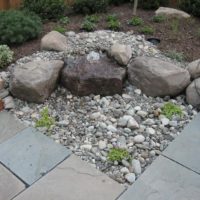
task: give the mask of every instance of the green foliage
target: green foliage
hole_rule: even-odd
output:
[[[154,16],[153,16],[152,20],[154,21],[152,22],[159,23],[164,22],[166,19],[167,18],[163,15],[156,15]]]
[[[107,25],[108,29],[115,31],[116,31],[120,30],[121,26],[121,24],[118,19],[116,15],[114,14],[110,15],[108,15],[106,19],[107,21]]]
[[[183,10],[193,15],[194,16],[200,17],[200,1],[198,0],[179,0],[179,7]]]
[[[6,67],[6,66],[12,62],[13,58],[13,53],[7,45],[0,45],[0,68]]]
[[[149,35],[153,35],[155,31],[152,27],[148,26],[144,26],[138,31],[142,34]]]
[[[96,24],[88,20],[84,20],[81,26],[82,29],[89,32],[94,31],[96,27]]]
[[[90,14],[104,12],[106,11],[108,6],[109,0],[75,0],[75,2],[73,6],[74,11],[77,13],[86,14]]]
[[[54,118],[50,117],[48,108],[46,106],[41,112],[41,114],[40,112],[41,117],[36,123],[36,127],[47,127],[45,128],[50,129],[53,124],[54,126],[55,122]]]
[[[65,0],[23,0],[23,8],[36,13],[37,14],[43,19],[58,19],[63,16],[66,8],[65,4]]]
[[[172,51],[168,51],[166,54],[166,56],[170,58],[179,62],[183,62],[185,59],[185,57],[183,53],[175,51],[176,50],[170,50]]]
[[[70,21],[69,17],[61,17],[59,20],[59,24],[66,25],[67,25],[71,22]]]
[[[141,8],[149,10],[153,9],[156,9],[161,6],[167,6],[169,4],[169,0],[139,0],[139,2],[138,2],[140,7],[143,7]]]
[[[166,103],[162,108],[162,114],[166,116],[168,119],[173,119],[171,118],[175,115],[182,117],[183,113],[183,112],[180,107],[170,102],[168,103]]]
[[[67,31],[66,30],[64,27],[60,26],[56,26],[54,29],[54,30],[63,34]]]
[[[30,39],[36,38],[40,33],[42,29],[42,25],[41,21],[39,17],[32,13],[29,13],[25,11],[11,10],[7,11],[1,11],[0,14],[0,43],[3,44],[19,44],[24,42]]]
[[[129,21],[128,24],[134,26],[139,26],[143,24],[144,22],[140,17],[134,16],[136,17],[132,17]]]
[[[91,15],[89,15],[85,17],[85,20],[89,21],[93,23],[98,23],[100,20],[99,16],[95,14]]]
[[[112,161],[113,162],[117,161],[120,162],[124,159],[126,160],[130,160],[131,157],[128,151],[124,149],[117,148],[113,148],[109,151],[108,156],[108,160]]]
[[[178,18],[174,18],[173,20],[172,18],[171,25],[171,29],[174,34],[177,34],[179,32],[180,22]]]

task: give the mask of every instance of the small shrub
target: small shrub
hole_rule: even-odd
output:
[[[24,42],[30,39],[36,38],[40,33],[42,29],[42,24],[40,18],[32,13],[25,12],[25,11],[10,10],[8,11],[1,11],[0,14],[0,43],[3,44],[19,44]]]
[[[180,107],[170,102],[168,103],[166,103],[162,108],[162,114],[166,116],[168,119],[173,119],[171,118],[175,115],[179,115],[178,116],[182,117],[183,113]]]
[[[50,117],[48,108],[47,107],[43,109],[40,114],[41,116],[41,117],[36,123],[36,127],[47,127],[45,128],[50,129],[53,124],[54,126],[55,122],[54,118]]]
[[[108,15],[106,18],[107,22],[112,21],[117,21],[118,19],[116,14],[110,14],[112,15]]]
[[[107,0],[75,0],[73,7],[74,11],[77,13],[86,14],[90,14],[104,12],[106,11],[109,1]]]
[[[128,24],[134,26],[139,26],[143,24],[144,23],[142,19],[139,17],[136,16],[134,17],[133,18],[129,20]]]
[[[156,15],[152,18],[153,22],[158,23],[164,22],[166,19],[167,18],[163,15]]]
[[[93,23],[98,23],[100,19],[98,15],[94,14],[93,15],[89,15],[85,17],[85,20],[87,20]]]
[[[7,45],[0,45],[0,68],[6,67],[6,66],[12,62],[13,58],[13,53]]]
[[[117,20],[112,20],[108,22],[108,28],[111,30],[115,31],[119,31],[121,27],[121,23]]]
[[[82,29],[89,32],[94,31],[96,27],[96,24],[88,20],[84,20],[81,26]]]
[[[23,0],[23,4],[22,6],[23,8],[33,12],[37,14],[43,19],[58,19],[63,16],[66,8],[65,4],[65,0]]]
[[[175,51],[176,50],[170,50],[172,51],[168,51],[166,54],[166,56],[170,58],[179,62],[183,62],[185,59],[185,57],[183,53]]]
[[[61,26],[58,26],[54,28],[54,30],[63,34],[67,31],[66,30],[65,28]]]
[[[169,4],[169,0],[139,0],[139,6],[143,8],[144,9],[150,10],[152,9],[156,9],[160,7],[161,6],[167,6]]]
[[[148,26],[144,26],[138,31],[142,34],[149,35],[153,35],[155,31],[152,27]]]
[[[183,10],[193,15],[194,16],[200,17],[200,1],[198,0],[179,0],[179,7]]]
[[[70,21],[69,17],[63,17],[59,19],[59,23],[63,25],[67,25],[71,22]]]
[[[128,151],[124,149],[117,148],[113,148],[109,151],[108,156],[108,160],[112,161],[110,162],[114,162],[116,161],[120,162],[124,159],[126,160],[130,160],[131,157]]]

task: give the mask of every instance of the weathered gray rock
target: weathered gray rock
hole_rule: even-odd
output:
[[[127,45],[119,44],[120,43],[116,43],[112,45],[109,53],[119,64],[123,65],[127,65],[132,56],[132,53],[131,46]]]
[[[172,17],[185,18],[190,18],[190,15],[187,13],[183,11],[172,8],[164,7],[160,7],[159,9],[155,11],[156,15],[164,15],[168,17]]]
[[[52,31],[50,32],[43,37],[41,41],[41,49],[44,50],[48,50],[52,51],[50,50],[57,51],[65,51],[65,50],[67,47],[66,37],[62,34],[56,31]]]
[[[200,77],[200,59],[196,60],[188,64],[187,69],[188,70],[190,74],[192,79],[195,79]]]
[[[31,62],[27,63],[22,66],[16,66],[11,76],[10,86],[10,90],[13,95],[18,98],[24,100],[31,102],[40,103],[44,102],[50,95],[52,93],[56,86],[57,81],[59,77],[60,72],[64,64],[64,62],[59,60],[54,60],[50,61],[41,61]]]
[[[129,81],[137,87],[139,88],[147,95],[155,97],[158,96],[162,97],[165,96],[175,96],[179,94],[189,85],[190,81],[190,75],[188,71],[177,66],[169,62],[163,61],[157,58],[142,56],[144,57],[138,57],[128,64],[128,75]]]
[[[186,90],[186,98],[188,103],[194,106],[199,106],[200,104],[200,78],[196,79],[190,84]]]
[[[0,89],[1,91],[4,87],[4,80],[0,78]]]
[[[101,57],[100,60],[89,62],[85,56],[83,56],[73,60],[67,61],[65,67],[62,71],[61,81],[62,85],[68,89],[74,94],[80,96],[84,96],[92,94],[108,95],[121,94],[122,92],[123,80],[125,76],[126,71],[106,57]]]

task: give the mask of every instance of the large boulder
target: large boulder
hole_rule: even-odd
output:
[[[156,15],[163,15],[169,17],[185,18],[190,18],[190,15],[187,13],[183,11],[172,8],[164,7],[159,7],[155,12]]]
[[[50,32],[43,37],[41,41],[41,48],[42,50],[53,51],[65,51],[67,47],[67,44],[66,37],[62,34],[56,31],[52,31]]]
[[[186,98],[188,103],[194,106],[199,106],[200,104],[200,78],[196,79],[190,84],[186,90]]]
[[[188,64],[187,69],[188,70],[190,74],[192,79],[195,79],[200,77],[200,59],[196,60]]]
[[[130,45],[127,45],[116,43],[112,45],[109,53],[111,57],[112,56],[120,65],[127,65],[132,56],[132,50]]]
[[[12,73],[10,83],[10,90],[13,95],[18,98],[30,102],[41,103],[45,101],[50,95],[52,93],[56,86],[57,81],[59,77],[60,72],[64,64],[64,62],[59,60],[53,60],[51,61],[40,61],[30,62],[25,64],[21,66],[19,65],[15,67],[13,72]]]
[[[68,59],[64,68],[62,71],[61,80],[62,85],[68,89],[74,94],[80,96],[84,96],[92,94],[107,95],[122,94],[123,81],[126,71],[106,57],[100,57],[99,60],[94,57],[93,61],[91,56],[82,56],[75,59]]]
[[[157,96],[161,97],[166,96],[175,96],[182,92],[190,83],[190,76],[188,71],[177,66],[169,62],[163,61],[157,58],[149,57],[141,56],[143,57],[138,57],[131,61],[128,66],[128,75],[129,81],[137,87],[139,88],[147,95],[155,97]]]

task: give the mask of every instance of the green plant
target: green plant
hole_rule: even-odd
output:
[[[110,162],[114,162],[116,161],[120,162],[124,159],[126,160],[130,160],[131,157],[128,151],[124,149],[117,148],[113,148],[109,151],[108,156],[108,160],[112,161]]]
[[[37,14],[43,19],[57,19],[61,18],[64,14],[66,8],[65,1],[66,0],[23,0],[22,8],[23,6],[23,8],[36,13]]]
[[[167,6],[169,4],[169,0],[139,0],[139,6],[143,8],[144,9],[150,10],[152,9],[156,9],[160,6]]]
[[[193,15],[194,16],[200,17],[200,1],[198,0],[179,0],[179,7],[183,10]]]
[[[144,22],[143,21],[140,17],[134,16],[136,17],[132,17],[128,22],[129,25],[136,26],[142,25]]]
[[[152,20],[154,21],[152,22],[159,23],[160,23],[166,20],[166,17],[163,15],[156,15],[154,16],[153,16]]]
[[[108,15],[106,18],[106,21],[109,22],[110,21],[114,21],[118,20],[118,19],[116,14],[110,14],[112,15]]]
[[[67,31],[66,30],[64,27],[60,26],[56,26],[54,29],[54,30],[63,34]]]
[[[96,24],[88,20],[84,20],[81,26],[82,29],[89,32],[92,31],[94,31],[96,27]]]
[[[110,20],[112,21],[108,21],[107,26],[110,30],[116,31],[120,30],[121,26],[121,23],[117,20]]]
[[[41,112],[41,114],[40,112],[41,117],[36,123],[36,127],[46,127],[48,130],[52,127],[51,126],[55,124],[55,122],[54,118],[50,117],[48,108],[46,106]]]
[[[0,43],[3,44],[19,44],[24,42],[30,39],[36,38],[40,33],[42,29],[42,24],[40,18],[32,13],[29,13],[25,11],[14,10],[10,10],[8,11],[1,11],[0,14]]]
[[[9,47],[6,45],[0,45],[0,68],[2,68],[6,66],[12,62],[13,58],[13,51],[11,51]]]
[[[153,35],[155,31],[152,27],[148,26],[145,26],[141,27],[142,28],[138,31],[142,34],[151,35]]]
[[[85,17],[85,20],[89,21],[93,23],[98,23],[100,19],[98,15],[94,14],[93,15],[89,15]]]
[[[179,32],[180,22],[178,18],[174,18],[173,20],[172,18],[171,25],[171,29],[174,34],[177,34]]]
[[[59,23],[63,25],[67,25],[71,22],[70,21],[69,17],[62,17],[59,19]]]
[[[179,62],[183,62],[185,59],[185,57],[183,53],[182,52],[178,52],[174,50],[171,50],[167,51],[165,55],[170,58]]]
[[[167,103],[163,106],[161,110],[162,110],[162,114],[166,116],[167,118],[172,119],[172,118],[174,115],[178,115],[178,116],[182,117],[183,113],[182,109],[178,106],[170,102],[168,103]]]
[[[73,7],[73,8],[76,13],[89,14],[98,13],[106,11],[109,1],[107,0],[75,0]]]

